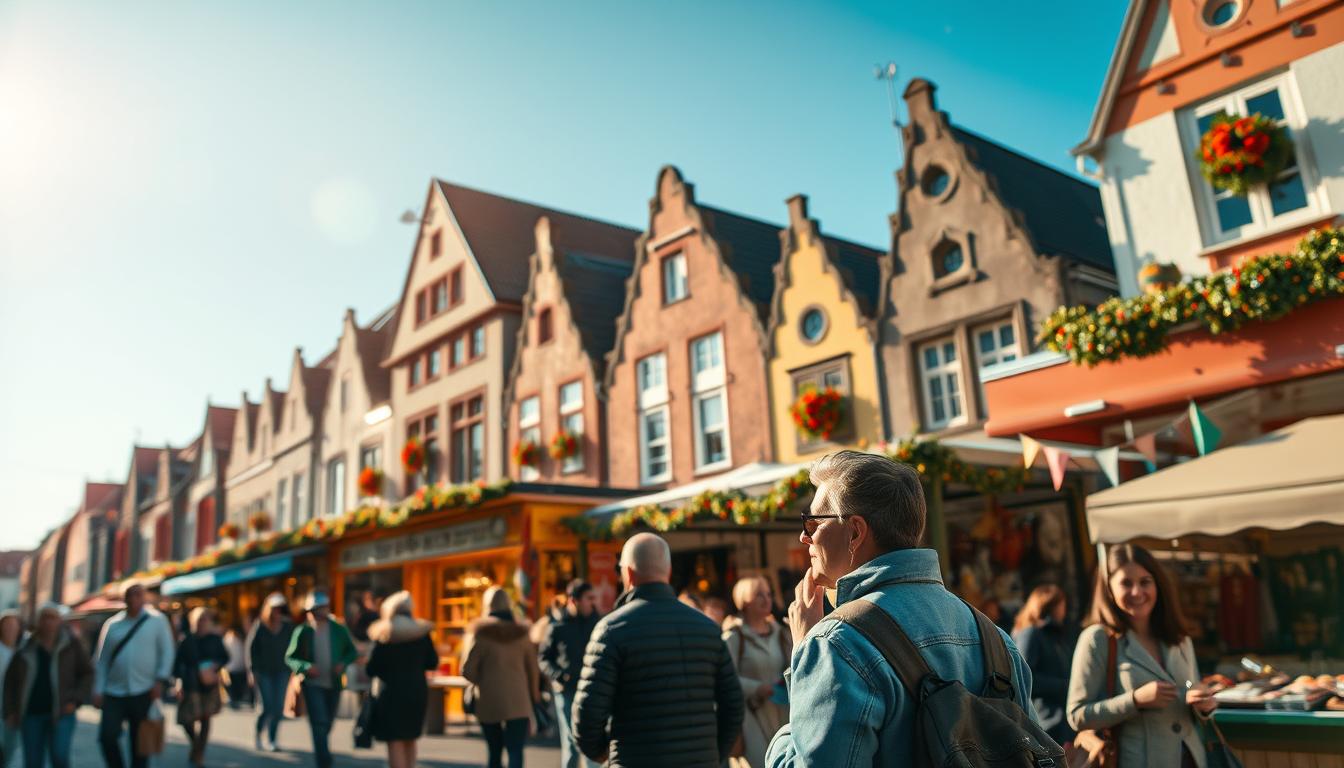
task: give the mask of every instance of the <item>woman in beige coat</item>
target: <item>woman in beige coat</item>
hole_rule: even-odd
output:
[[[502,755],[507,749],[509,768],[520,768],[523,764],[523,747],[534,705],[541,700],[538,650],[528,637],[528,625],[515,620],[508,594],[498,587],[493,587],[484,594],[483,602],[487,615],[473,623],[467,631],[463,676],[476,687],[475,714],[482,727],[489,751],[489,768],[503,768]]]
[[[747,708],[743,726],[743,756],[730,759],[735,768],[745,765],[751,768],[763,768],[767,748],[772,737],[789,719],[788,706],[772,700],[775,690],[789,664],[792,646],[788,628],[776,621],[770,613],[773,605],[770,583],[760,576],[741,578],[734,587],[732,596],[740,614],[725,620],[723,637],[738,673]]]
[[[1192,643],[1170,577],[1148,551],[1136,545],[1113,545],[1096,579],[1090,624],[1080,636],[1074,655],[1066,707],[1070,725],[1075,729],[1111,729],[1119,750],[1120,766],[1185,767],[1205,768],[1207,756],[1195,725],[1194,715],[1207,716],[1217,704],[1201,683]],[[1116,669],[1114,694],[1107,694],[1108,667],[1112,663]],[[1115,638],[1115,656],[1111,659],[1111,638]]]

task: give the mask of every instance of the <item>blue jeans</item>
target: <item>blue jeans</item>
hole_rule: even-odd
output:
[[[529,722],[529,718],[520,718],[498,723],[482,723],[481,727],[488,747],[488,768],[503,768],[502,753],[507,750],[509,768],[523,768],[523,750]]]
[[[0,720],[0,768],[8,768],[18,751],[20,740],[20,728],[11,728]]]
[[[553,687],[552,692],[557,715],[556,723],[560,742],[562,768],[598,768],[598,764],[590,760],[580,752],[572,733],[572,714],[573,702],[576,691],[566,692]]]
[[[290,675],[286,672],[255,675],[255,681],[261,700],[261,710],[256,722],[256,733],[259,734],[265,731],[271,744],[276,743],[279,723],[283,720],[284,700]]]
[[[339,694],[338,690],[305,683],[302,688],[311,731],[315,761],[318,768],[330,768],[333,762],[329,747],[329,736],[336,710]]]
[[[52,768],[68,768],[69,764],[71,743],[75,726],[75,715],[65,715],[55,718],[48,715],[30,715],[23,718],[21,729],[25,768],[43,768],[49,754]]]

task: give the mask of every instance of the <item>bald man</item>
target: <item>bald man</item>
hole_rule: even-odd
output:
[[[741,730],[745,707],[740,684],[719,627],[701,613],[679,602],[670,584],[671,558],[667,542],[652,533],[640,533],[628,540],[618,561],[625,590],[612,611],[598,623],[588,644],[573,711],[573,730],[578,746],[587,757],[615,768],[634,766],[641,768],[716,768],[728,758]]]

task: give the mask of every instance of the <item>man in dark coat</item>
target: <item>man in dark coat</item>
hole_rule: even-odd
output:
[[[581,756],[572,735],[572,708],[584,662],[584,652],[599,617],[597,609],[597,596],[590,584],[576,578],[566,587],[566,608],[551,620],[547,626],[539,647],[540,668],[552,682],[561,747],[561,768],[579,768]],[[585,765],[594,765],[586,760]]]
[[[587,647],[573,712],[573,725],[578,745],[587,757],[615,768],[638,767],[716,768],[727,759],[740,733],[745,705],[738,677],[719,627],[702,614],[678,601],[670,584],[671,558],[667,542],[652,533],[641,533],[628,540],[621,554],[620,568],[626,591],[617,599],[614,610],[597,624]]]

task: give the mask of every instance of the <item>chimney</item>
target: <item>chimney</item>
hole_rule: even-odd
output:
[[[935,96],[936,86],[932,82],[922,78],[914,78],[907,86],[903,94],[909,117],[910,123],[926,123],[937,111]]]
[[[789,212],[789,221],[791,228],[798,229],[802,229],[807,225],[808,219],[808,197],[804,194],[795,194],[786,200]]]

